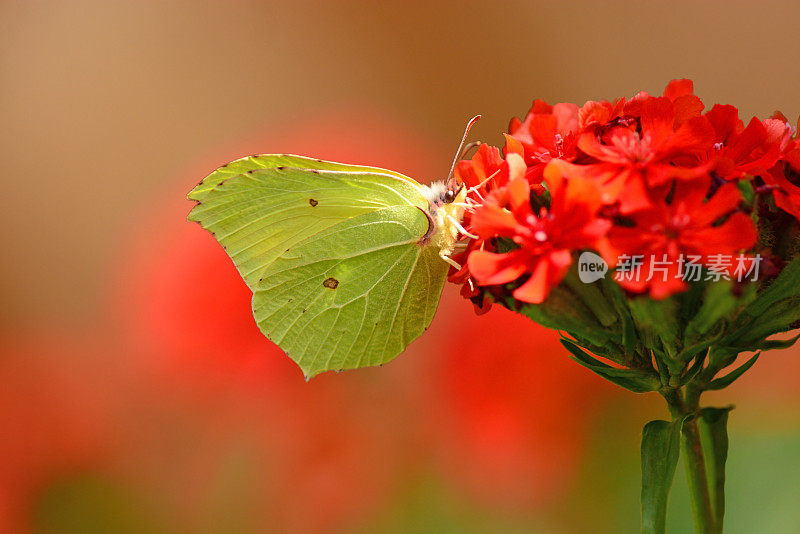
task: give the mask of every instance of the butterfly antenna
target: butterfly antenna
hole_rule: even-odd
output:
[[[463,136],[451,166],[446,182],[450,183],[449,182],[453,176],[454,170],[457,163],[461,157],[463,153],[463,149],[470,130],[474,123],[482,117],[481,115],[477,115],[470,119],[466,126]]]

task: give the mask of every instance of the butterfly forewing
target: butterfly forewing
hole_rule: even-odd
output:
[[[235,161],[209,175],[188,196],[199,203],[189,214],[189,219],[197,221],[214,235],[233,260],[251,290],[265,268],[279,255],[304,239],[340,222],[365,213],[390,206],[401,205],[425,206],[425,200],[414,181],[399,174],[372,168],[330,163],[312,159],[281,155],[253,157]],[[286,163],[316,165],[307,169],[285,166]],[[320,170],[326,164],[335,170]]]

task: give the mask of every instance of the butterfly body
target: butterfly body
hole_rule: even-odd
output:
[[[429,244],[439,248],[443,256],[449,256],[452,252],[459,235],[459,229],[457,225],[463,218],[464,210],[463,205],[467,192],[454,181],[433,181],[430,185],[420,185],[422,194],[428,202],[427,213],[430,217],[432,227]]]

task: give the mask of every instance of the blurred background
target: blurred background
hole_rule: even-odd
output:
[[[438,2],[52,2],[0,0],[0,240],[0,532],[7,533],[221,533],[456,532],[625,533],[638,531],[639,435],[645,421],[668,416],[659,398],[619,391],[570,361],[551,333],[500,309],[478,318],[450,286],[433,325],[403,356],[383,368],[319,377],[307,385],[297,367],[259,334],[250,314],[249,293],[222,249],[196,225],[186,223],[188,190],[215,166],[251,153],[284,152],[389,167],[425,181],[444,177],[467,118],[483,113],[472,138],[499,145],[510,117],[524,115],[533,98],[574,102],[660,92],[671,78],[690,77],[708,107],[717,102],[736,104],[744,117],[782,110],[793,122],[800,111],[800,48],[796,42],[800,8],[796,2]],[[731,417],[726,533],[800,533],[800,392],[800,349],[769,353],[732,388],[706,399],[706,404],[738,404]],[[669,514],[671,532],[691,532],[689,508],[679,467]]]

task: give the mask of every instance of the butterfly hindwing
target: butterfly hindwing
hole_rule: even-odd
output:
[[[199,203],[188,216],[210,231],[225,249],[253,293],[253,314],[261,330],[297,362],[308,377],[331,369],[345,369],[382,364],[394,358],[431,323],[449,268],[438,256],[438,249],[419,242],[429,229],[429,221],[423,210],[428,206],[418,183],[400,174],[376,168],[332,163],[298,156],[279,155],[242,158],[208,175],[188,196]]]
[[[274,261],[265,272],[254,294],[253,311],[260,328],[290,356],[310,376],[332,369],[346,369],[382,364],[391,360],[426,329],[433,317],[447,272],[447,265],[438,258],[435,249],[418,245],[419,238],[427,231],[427,217],[414,206],[396,206],[357,216],[309,238]]]

